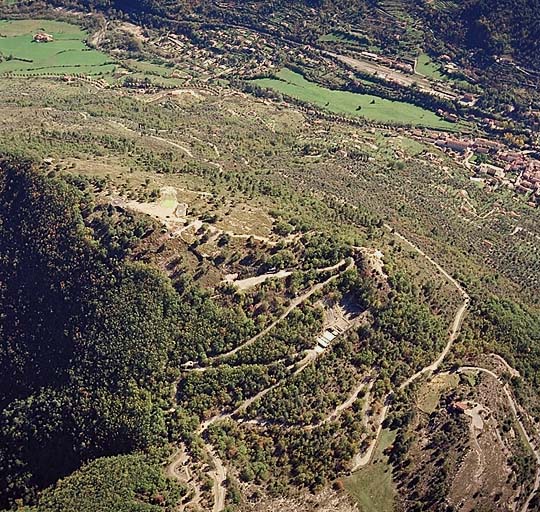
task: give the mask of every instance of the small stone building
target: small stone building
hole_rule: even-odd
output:
[[[54,40],[53,36],[44,32],[39,32],[34,35],[33,40],[34,42],[43,43],[51,42]]]

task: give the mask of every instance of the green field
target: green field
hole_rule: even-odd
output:
[[[318,40],[321,42],[343,42],[347,41],[344,37],[338,34],[333,33],[329,33],[324,35],[320,36]]]
[[[170,76],[174,72],[181,75],[182,73],[174,69],[161,64],[157,64],[141,60],[128,59],[122,62],[125,67],[131,71],[130,76],[133,78],[143,79],[150,78],[154,84],[167,87],[171,86],[178,87],[185,83],[185,79],[181,78],[174,78]]]
[[[432,78],[438,80],[448,80],[440,71],[440,66],[434,63],[427,54],[420,54],[417,60],[417,64],[416,69],[417,73],[429,78]]]
[[[355,46],[366,47],[370,47],[370,41],[364,34],[357,32],[347,32],[339,30],[335,31],[332,31],[319,37],[318,42],[326,42],[339,43],[350,44]]]
[[[112,73],[116,66],[106,54],[89,48],[85,42],[87,33],[78,26],[58,21],[42,20],[0,20],[0,74],[8,73],[27,74],[71,74],[104,75]],[[53,36],[54,41],[45,43],[33,42],[33,36],[38,32],[45,32]]]
[[[372,462],[364,468],[355,473],[345,481],[345,487],[357,502],[360,512],[392,512],[394,509],[394,496],[396,492],[392,477],[392,469],[388,461],[388,457],[383,453],[388,447],[392,445],[396,437],[396,431],[390,431],[385,429],[381,433],[378,445],[375,451]]]
[[[446,392],[450,389],[455,388],[459,383],[459,377],[455,374],[443,374],[436,376],[428,382],[422,385],[418,392],[417,401],[417,405],[419,409],[427,414],[430,414],[437,410],[442,393]]]
[[[382,122],[392,122],[450,130],[455,129],[452,124],[440,118],[433,112],[408,103],[388,100],[376,96],[329,89],[307,80],[300,74],[286,68],[278,72],[276,78],[269,78],[253,80],[259,86],[273,89],[289,96],[311,103],[335,113],[361,116],[371,120]]]

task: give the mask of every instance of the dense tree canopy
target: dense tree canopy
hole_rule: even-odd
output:
[[[0,179],[0,244],[3,248],[0,258],[0,362],[3,370],[0,376],[0,503],[5,505],[14,497],[27,496],[76,468],[84,461],[106,454],[125,453],[159,443],[166,433],[159,393],[169,388],[171,378],[167,371],[170,356],[179,346],[176,336],[179,308],[178,296],[168,282],[155,271],[141,265],[111,259],[85,226],[81,213],[82,197],[71,187],[60,180],[44,176],[27,163],[2,160]]]
[[[165,478],[159,465],[140,454],[101,458],[91,463],[63,480],[54,488],[48,490],[41,495],[38,507],[27,508],[27,512],[71,512],[75,510],[81,512],[153,512],[172,510],[186,490],[176,483]]]
[[[463,2],[456,2],[454,6],[448,9],[434,9],[429,12],[429,19],[436,30],[435,34],[444,41],[451,43],[456,48],[468,48],[481,50],[490,55],[512,55],[526,64],[538,67],[540,63],[538,59],[538,51],[540,43],[540,34],[537,21],[540,10],[540,2],[536,0],[467,0]]]

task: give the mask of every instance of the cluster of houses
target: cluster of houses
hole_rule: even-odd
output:
[[[520,173],[515,184],[515,189],[518,193],[527,194],[534,194],[540,198],[540,160],[530,160],[528,161],[523,161],[517,169]],[[514,163],[513,167],[520,164]]]
[[[437,139],[432,138],[424,139],[426,142],[430,142],[443,149],[448,150],[457,154],[465,154],[471,151],[478,154],[489,154],[496,153],[506,146],[497,141],[482,138],[468,139],[460,139],[449,136],[447,137],[441,137]]]
[[[450,136],[437,138],[431,137],[423,137],[423,141],[431,143],[457,157],[464,157],[470,168],[474,168],[477,180],[489,181],[490,185],[495,186],[502,185],[514,190],[519,194],[528,195],[528,203],[532,206],[540,206],[540,160],[535,158],[535,151],[512,151],[504,144],[500,142],[483,138],[460,139]],[[478,156],[483,155],[482,161],[473,166],[468,159],[474,155]]]
[[[199,78],[210,76],[214,77],[226,75],[234,71],[234,76],[250,76],[266,72],[273,68],[273,62],[278,50],[272,39],[245,29],[233,29],[225,30],[209,28],[204,32],[204,44],[196,43],[184,34],[168,34],[155,41],[156,45],[167,58],[175,59],[179,62],[187,63],[191,74],[194,70]],[[285,44],[278,48],[284,54],[294,54],[293,48]]]
[[[441,109],[438,109],[437,114],[442,118],[446,120],[451,122],[456,123],[459,121],[459,117],[457,114],[448,112]]]

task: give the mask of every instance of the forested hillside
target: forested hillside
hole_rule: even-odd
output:
[[[0,377],[0,506],[7,506],[13,498],[29,497],[38,489],[73,471],[84,462],[103,455],[125,453],[159,444],[165,437],[165,427],[159,395],[168,389],[171,379],[167,372],[167,363],[176,342],[172,325],[178,321],[179,303],[172,286],[154,271],[139,264],[119,262],[111,258],[83,224],[81,209],[92,207],[69,185],[33,170],[29,163],[5,159],[0,162],[0,245],[2,249],[0,264],[0,363],[2,370]]]
[[[25,512],[107,512],[157,512],[174,509],[185,490],[181,485],[165,477],[159,464],[144,455],[136,454],[101,458],[92,462],[79,471],[61,481],[56,487],[46,490],[40,497],[39,506],[24,508]]]
[[[274,0],[29,0],[0,3],[0,402],[0,510],[7,512],[375,512],[451,510],[539,510],[540,490],[540,294],[540,96],[538,83],[538,0]]]
[[[540,14],[540,2],[536,0],[467,0],[462,2],[446,3],[445,9],[433,8],[426,9],[427,20],[434,31],[433,38],[449,44],[452,50],[459,53],[463,53],[472,50],[478,50],[483,54],[491,56],[495,55],[500,56],[508,55],[515,58],[519,62],[538,69],[540,65],[539,51],[540,47],[540,29],[538,23],[538,18]]]

